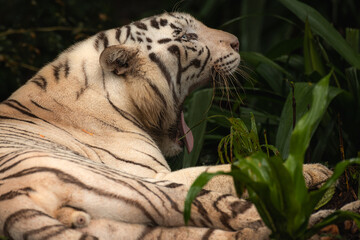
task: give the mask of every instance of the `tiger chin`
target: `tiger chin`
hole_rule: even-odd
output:
[[[233,74],[240,62],[238,38],[229,33],[209,28],[188,14],[182,13],[165,13],[135,22],[125,26],[101,32],[67,49],[52,62],[41,69],[38,73],[0,105],[0,234],[10,239],[176,239],[268,239],[269,231],[264,225],[252,204],[245,200],[237,198],[231,178],[222,176],[213,178],[193,203],[189,225],[185,226],[183,219],[183,208],[188,188],[201,172],[230,171],[230,165],[194,167],[172,172],[164,157],[178,154],[185,146],[189,152],[196,146],[190,130],[185,121],[182,106],[187,95],[196,88],[208,84],[214,70],[222,75]],[[330,175],[331,171],[320,165],[305,168],[308,186],[316,186]]]

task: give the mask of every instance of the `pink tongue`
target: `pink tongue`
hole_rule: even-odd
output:
[[[188,153],[190,153],[192,151],[194,143],[193,135],[190,129],[187,125],[185,121],[183,112],[181,112],[181,129],[182,131],[185,136],[184,140]]]

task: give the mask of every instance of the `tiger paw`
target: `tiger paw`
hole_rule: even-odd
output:
[[[306,185],[308,189],[316,189],[320,188],[323,184],[323,183],[327,181],[333,173],[333,172],[323,165],[319,164],[304,164],[303,167],[303,174],[305,179]]]
[[[85,227],[89,225],[91,219],[90,215],[83,211],[75,209],[71,207],[63,207],[55,211],[55,218],[65,225],[69,227],[76,228],[81,228]]]

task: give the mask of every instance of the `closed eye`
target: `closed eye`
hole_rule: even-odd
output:
[[[186,34],[182,35],[181,40],[188,41],[192,40],[196,40],[198,39],[198,35],[195,33],[184,33]]]

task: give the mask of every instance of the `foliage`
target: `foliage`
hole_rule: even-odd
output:
[[[330,82],[330,97],[336,97],[312,134],[313,138],[307,151],[305,162],[321,162],[332,165],[345,158],[357,157],[360,149],[360,129],[356,127],[360,124],[360,87],[359,70],[357,66],[360,58],[357,49],[359,49],[359,29],[338,28],[347,36],[342,37],[333,24],[329,23],[320,13],[313,8],[305,4],[294,0],[278,1],[296,15],[302,22],[290,15],[284,10],[277,12],[271,9],[269,2],[253,5],[248,1],[243,0],[242,5],[247,9],[258,8],[255,11],[233,19],[224,24],[224,28],[233,27],[237,24],[243,26],[245,21],[249,26],[258,26],[263,31],[248,32],[249,28],[241,28],[241,42],[242,50],[240,54],[243,60],[241,70],[247,77],[241,82],[242,87],[234,92],[233,97],[225,107],[219,106],[223,102],[220,91],[214,98],[213,107],[209,110],[205,135],[202,139],[206,140],[198,164],[215,164],[218,160],[215,150],[218,142],[228,133],[229,123],[220,118],[211,118],[212,115],[223,115],[227,117],[241,118],[248,126],[251,121],[249,115],[250,111],[255,115],[259,132],[266,131],[269,143],[274,143],[281,153],[283,158],[287,158],[289,150],[289,142],[293,125],[308,111],[313,84],[319,81],[329,70],[334,69]],[[260,39],[267,39],[262,42],[268,46],[262,47],[243,38],[254,38],[254,34]],[[278,22],[279,28],[271,27],[271,34],[266,35],[265,26],[271,22]],[[195,123],[189,114],[188,123]],[[266,17],[266,21],[257,21]],[[344,142],[340,148],[339,142]],[[260,140],[264,140],[260,134]],[[263,6],[263,11],[259,10]]]
[[[308,223],[310,216],[326,191],[331,188],[338,178],[344,171],[347,165],[355,163],[360,164],[360,158],[340,162],[335,168],[333,176],[318,190],[310,192],[306,189],[302,168],[303,162],[306,150],[309,144],[313,130],[318,124],[325,112],[328,104],[333,99],[329,97],[329,89],[328,85],[331,74],[329,74],[320,81],[312,90],[312,96],[311,109],[300,119],[291,135],[289,155],[285,162],[277,155],[269,157],[259,149],[247,158],[242,156],[242,148],[248,149],[249,147],[242,144],[245,141],[238,139],[234,145],[234,154],[237,160],[232,166],[231,172],[203,173],[197,178],[190,189],[186,200],[184,214],[185,222],[189,220],[191,203],[205,184],[213,177],[220,174],[229,175],[233,177],[238,194],[241,195],[246,185],[249,193],[249,198],[255,205],[265,224],[271,229],[272,233],[270,237],[274,239],[307,239],[317,232],[323,227],[334,223],[334,222],[348,218],[354,219],[360,227],[360,215],[352,213],[338,211],[329,216],[319,223],[308,229]],[[239,132],[235,136],[245,131],[241,128],[237,128],[232,120],[233,127]]]

